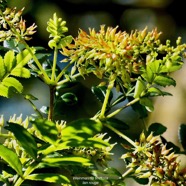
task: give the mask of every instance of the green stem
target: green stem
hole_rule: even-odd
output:
[[[101,110],[101,112],[99,116],[100,118],[104,118],[105,113],[107,106],[110,94],[111,90],[110,88],[107,88],[105,97]]]
[[[52,70],[51,81],[54,82],[55,76],[55,74],[57,62],[58,51],[57,47],[55,47],[54,52],[53,63]]]
[[[122,107],[116,110],[110,114],[105,117],[110,118],[114,116],[120,112],[124,109],[132,105],[140,100],[140,98],[135,98],[135,99],[128,103]]]
[[[56,77],[57,86],[63,85],[65,83],[69,81],[69,79],[67,79],[67,78],[58,82],[57,83],[57,79]],[[71,79],[75,79],[80,76],[82,75],[79,73],[76,74],[72,76],[71,75]],[[58,78],[60,74],[64,74],[62,72],[64,69],[63,69],[59,75],[58,74]]]
[[[13,136],[14,135],[8,134],[1,134],[0,132],[0,137],[8,138],[12,138]]]
[[[132,145],[135,147],[137,147],[137,144],[136,146],[135,142],[125,135],[110,125],[107,124],[103,124],[104,126],[108,128],[114,132],[119,136],[126,140],[127,141]]]
[[[56,85],[61,78],[65,72],[71,65],[70,63],[66,65],[62,70],[56,78],[55,81]]]
[[[31,49],[26,42],[26,41],[21,38],[21,35],[20,37],[22,41],[25,45],[26,48],[32,56],[32,57],[35,62],[37,66],[41,72],[43,76],[44,77],[41,77],[44,81],[46,84],[50,84],[51,82],[51,81],[46,72],[43,68],[39,61],[35,55],[32,51]]]
[[[56,87],[54,86],[50,86],[50,103],[48,116],[48,120],[51,120],[52,122],[53,118],[54,105],[54,101],[55,91]]]
[[[26,97],[28,96],[24,96],[25,99],[28,100],[31,105],[33,109],[39,116],[39,117],[43,118],[42,114],[40,112],[34,104],[29,98]]]

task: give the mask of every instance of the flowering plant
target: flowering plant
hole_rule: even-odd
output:
[[[76,38],[66,34],[68,30],[66,22],[55,13],[48,23],[47,30],[49,34],[48,47],[53,51],[53,58],[43,47],[29,46],[28,42],[36,31],[36,24],[28,27],[22,16],[23,9],[18,11],[14,8],[6,7],[6,1],[2,0],[0,7],[0,40],[1,44],[0,67],[0,96],[8,98],[20,93],[31,105],[35,113],[23,119],[23,116],[10,116],[9,120],[5,122],[3,114],[0,118],[1,136],[0,153],[0,162],[1,166],[0,179],[6,186],[30,185],[40,181],[67,186],[88,184],[107,185],[126,185],[126,178],[132,178],[141,184],[149,183],[153,186],[177,185],[182,186],[186,184],[186,169],[181,167],[177,157],[185,153],[172,143],[161,137],[166,129],[162,124],[154,123],[143,130],[139,138],[134,141],[125,134],[125,130],[129,130],[129,126],[117,118],[117,114],[129,107],[133,108],[144,119],[154,108],[152,97],[171,95],[171,93],[163,91],[160,87],[176,86],[176,80],[171,77],[171,73],[182,68],[186,44],[182,44],[180,36],[176,42],[176,46],[172,46],[168,39],[164,45],[160,39],[161,33],[154,29],[150,32],[146,27],[141,31],[136,30],[130,33],[118,31],[118,27],[113,28],[102,25],[97,33],[94,29],[89,29],[89,34],[80,29]],[[91,85],[92,96],[88,99],[98,98],[101,104],[96,113],[88,117],[79,118],[72,121],[66,121],[61,114],[59,119],[59,104],[75,106],[79,99],[77,95],[66,90],[76,85],[81,77],[85,79],[91,74],[100,81],[95,85]],[[35,96],[24,92],[24,86],[21,82],[22,77],[27,79],[33,76],[38,78],[48,86],[50,94],[50,103],[46,109],[39,110],[34,104]],[[112,132],[126,141],[121,143],[126,152],[120,156],[124,161],[126,166],[122,173],[116,168],[108,165],[114,155],[113,150],[120,140],[110,143],[112,137],[107,134],[105,130]],[[181,124],[179,134],[184,151],[185,125]],[[58,55],[63,55],[64,59],[58,62]],[[63,68],[58,67],[60,63],[64,63]],[[72,116],[73,111],[69,111]]]

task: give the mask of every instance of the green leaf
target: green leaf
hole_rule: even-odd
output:
[[[149,179],[147,178],[141,178],[133,177],[132,175],[132,177],[135,181],[141,185],[147,185],[149,183]]]
[[[1,144],[0,145],[0,156],[3,160],[7,162],[10,167],[11,167],[21,176],[23,175],[22,170],[22,165],[18,156],[11,150]]]
[[[26,177],[27,180],[42,181],[51,183],[64,184],[70,183],[70,181],[67,177],[60,174],[54,173],[40,173],[36,174],[32,174]]]
[[[3,85],[9,88],[12,87],[16,89],[18,91],[16,92],[22,93],[23,89],[23,87],[21,83],[16,79],[12,77],[7,77],[6,79],[5,77],[1,83]]]
[[[141,100],[139,101],[141,105],[145,106],[146,109],[150,112],[152,112],[154,109],[153,103],[151,99],[147,97],[143,97],[139,99]]]
[[[14,51],[12,50],[11,50],[7,52],[4,57],[4,62],[6,69],[7,73],[8,71],[9,73],[16,64]]]
[[[3,78],[6,72],[5,70],[5,66],[3,60],[3,59],[0,55],[0,80]]]
[[[38,118],[36,119],[35,119],[31,121],[35,127],[41,135],[42,138],[47,142],[51,144],[56,144],[57,138],[58,140],[57,134],[58,136],[58,130],[57,132],[56,124],[53,122],[46,119]]]
[[[61,97],[64,102],[68,105],[73,105],[77,103],[78,102],[78,98],[74,93],[68,92],[66,93],[64,93]]]
[[[23,43],[19,42],[19,43],[14,39],[9,39],[11,40],[6,40],[3,42],[3,46],[9,50],[13,50],[18,53],[24,49],[25,47],[25,45]]]
[[[148,112],[144,105],[141,105],[139,101],[131,105],[131,108],[137,113],[138,113],[140,118],[144,118],[148,116]],[[135,98],[131,97],[127,97],[129,103],[130,102]]]
[[[115,128],[121,131],[122,130],[128,130],[129,129],[129,125],[128,125],[124,122],[116,118],[106,118],[106,119],[101,122],[103,122],[109,125],[110,125]]]
[[[24,50],[18,54],[17,55],[16,57],[17,63],[16,69],[18,67],[19,68],[24,66],[32,59],[32,55],[31,55],[30,51],[29,51],[26,49]],[[33,48],[31,49],[32,53],[35,53],[35,49]]]
[[[9,96],[9,94],[8,87],[5,86],[0,83],[0,96],[2,96],[8,98]]]
[[[67,165],[82,166],[88,166],[92,165],[92,164],[89,159],[81,157],[75,157],[77,156],[73,157],[73,156],[68,157],[62,156],[64,157],[46,157],[42,159],[42,163],[40,164],[45,164],[52,167],[62,167],[66,165],[67,167]]]
[[[152,132],[154,136],[161,135],[168,129],[163,125],[159,123],[153,123],[149,126],[148,130],[148,134],[150,134]]]
[[[186,151],[186,124],[181,124],[179,128],[178,134],[179,140],[184,150]]]
[[[93,120],[89,119],[78,119],[80,120],[76,120],[68,124],[68,126],[63,129],[63,133],[62,138],[64,141],[69,140],[75,139],[78,140],[83,141],[81,140],[86,139],[93,136],[97,133],[101,131],[102,127],[102,124]]]
[[[92,89],[92,91],[95,95],[99,101],[103,103],[105,98],[107,87],[105,86],[92,86],[91,91]],[[109,104],[110,102],[111,101],[113,97],[113,93],[111,92],[109,96]]]
[[[166,86],[170,86],[171,85],[176,86],[176,81],[172,78],[168,76],[164,75],[165,76],[161,75],[159,75],[155,77],[154,82],[155,83],[158,85],[165,87]]]
[[[144,82],[140,79],[138,78],[135,86],[134,97],[135,98],[139,98],[145,90],[146,88],[145,82]]]
[[[177,55],[171,55],[170,59],[168,59],[165,61],[165,65],[163,65],[161,69],[161,73],[168,73],[176,71],[182,68],[183,64],[182,57],[176,54]]]
[[[31,157],[36,158],[37,154],[37,145],[33,136],[22,126],[18,124],[12,123],[7,123],[10,125],[5,127],[5,128],[12,132],[20,144]]]
[[[11,71],[11,75],[23,78],[30,78],[31,75],[29,70],[27,68],[21,67],[20,68],[18,67],[16,68],[15,68]]]
[[[159,88],[155,87],[150,87],[148,90],[149,96],[153,97],[154,96],[172,96],[172,94],[164,91],[161,91]]]
[[[157,73],[158,74],[160,70],[160,65],[161,61],[159,60],[154,60],[156,61],[152,61],[148,63],[147,64],[146,70],[145,72],[142,76],[147,82],[152,83]]]
[[[154,60],[154,61],[147,63],[147,71],[150,69],[153,73],[154,74],[159,73],[160,68],[161,60]]]

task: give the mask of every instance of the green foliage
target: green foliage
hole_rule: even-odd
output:
[[[23,91],[23,87],[18,78],[28,78],[30,77],[30,73],[29,69],[24,66],[28,63],[32,56],[31,55],[29,51],[25,49],[21,52],[19,54],[15,55],[15,52],[12,50],[8,51],[4,56],[4,59],[1,55],[0,58],[0,96],[9,97],[10,97],[14,94],[12,93],[22,93]],[[31,50],[34,52],[34,49]]]
[[[183,65],[184,52],[186,44],[181,44],[181,37],[177,38],[176,45],[172,46],[168,39],[164,45],[159,38],[161,34],[155,29],[149,32],[146,28],[140,31],[136,30],[129,33],[121,31],[117,31],[118,27],[113,28],[101,26],[99,32],[89,28],[89,34],[80,29],[77,38],[66,35],[68,29],[65,21],[54,13],[53,18],[49,19],[47,29],[50,38],[48,45],[53,51],[53,60],[44,47],[30,47],[27,42],[35,32],[35,24],[27,28],[26,22],[22,17],[23,9],[19,11],[6,7],[6,1],[1,1],[0,10],[0,32],[2,45],[0,49],[0,95],[9,98],[18,92],[29,102],[36,113],[23,120],[22,115],[10,117],[9,121],[4,121],[4,116],[0,116],[0,136],[1,140],[0,149],[0,181],[9,186],[31,185],[36,181],[40,181],[71,186],[82,185],[83,178],[96,180],[99,185],[111,185],[126,186],[125,178],[131,178],[142,185],[149,183],[153,186],[168,185],[175,185],[182,186],[186,184],[186,170],[181,167],[177,157],[180,153],[186,155],[185,134],[186,129],[185,124],[180,124],[179,137],[183,150],[165,139],[163,135],[167,128],[159,123],[153,123],[141,133],[138,140],[133,140],[125,135],[126,130],[130,130],[129,124],[117,118],[118,113],[130,107],[139,114],[141,119],[148,117],[148,112],[152,112],[154,108],[152,97],[170,95],[172,94],[161,90],[162,87],[171,86],[176,86],[176,80],[171,77],[171,73],[180,69]],[[72,91],[78,86],[79,77],[86,79],[89,74],[99,79],[99,83],[89,85],[91,94],[90,99],[97,98],[101,106],[97,110],[96,114],[91,112],[92,116],[80,117],[71,121],[65,121],[62,113],[59,118],[55,115],[62,112],[58,105],[62,103],[64,112],[67,107],[74,108],[84,97],[80,97]],[[24,92],[24,88],[19,79],[28,78],[32,76],[37,77],[48,86],[50,95],[50,104],[39,111],[33,101],[38,99],[33,95]],[[121,143],[120,137],[128,143],[121,142],[126,151],[121,156],[125,163],[124,173],[109,165],[109,161],[112,161],[113,148]],[[61,70],[58,65],[58,58],[60,54],[64,54],[66,64]],[[110,142],[111,137],[106,138],[108,129],[117,136],[112,139],[113,143]],[[76,114],[70,109],[70,115]],[[106,179],[100,179],[102,175]]]
[[[186,124],[181,124],[179,130],[179,139],[184,150],[185,152],[186,150],[186,139],[185,141],[186,137],[185,134],[186,136]]]
[[[1,153],[0,151],[0,156],[3,160],[7,162],[7,164],[15,170],[18,174],[18,175],[22,176],[23,175],[22,168],[22,164],[19,158],[13,151],[1,144],[0,143],[0,147]]]

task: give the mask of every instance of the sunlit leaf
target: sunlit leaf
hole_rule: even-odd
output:
[[[9,72],[10,72],[15,65],[16,64],[14,51],[12,50],[11,50],[7,52],[4,57],[4,63],[6,67],[6,71]]]
[[[83,138],[84,139],[94,136],[96,133],[100,132],[102,128],[102,124],[93,120],[89,119],[78,119],[80,120],[76,120],[68,124],[68,126],[63,129],[63,133],[62,138],[64,141],[75,138],[77,140],[79,139],[81,142]]]
[[[42,137],[45,141],[50,143],[51,144],[55,144],[58,138],[57,139],[58,132],[56,126],[57,125],[53,122],[46,119],[36,118],[38,119],[35,119],[31,121],[41,135]]]
[[[12,77],[6,77],[8,78],[4,78],[2,82],[0,82],[1,83],[3,83],[1,84],[9,88],[10,87],[11,87],[15,88],[17,92],[21,93],[23,91],[23,87],[21,83],[16,79]]]
[[[37,145],[33,136],[22,126],[18,124],[13,123],[9,123],[9,126],[6,126],[5,128],[12,132],[15,136],[17,140],[18,140],[20,144],[31,157],[36,158],[37,154]]]
[[[29,70],[27,68],[21,67],[19,68],[15,68],[11,71],[11,75],[23,78],[30,78],[31,74]]]
[[[26,49],[24,50],[18,54],[17,54],[16,58],[17,62],[17,66],[15,67],[22,67],[28,63],[29,61],[30,59],[31,61],[32,55],[32,54]],[[35,51],[35,49],[34,48],[30,48],[33,54]]]
[[[32,174],[26,177],[27,180],[42,181],[46,182],[53,183],[61,184],[70,183],[70,181],[67,177],[62,175],[63,174],[51,173],[40,173],[36,174]]]
[[[0,156],[3,160],[7,162],[9,166],[13,168],[18,174],[22,176],[23,175],[22,170],[22,165],[18,156],[11,150],[1,144],[0,145]]]
[[[140,79],[138,79],[136,83],[134,94],[134,98],[139,98],[143,92],[146,88],[146,86],[144,82]]]
[[[8,87],[4,86],[5,85],[0,84],[0,96],[2,96],[8,98],[9,96]]]
[[[82,166],[88,166],[92,165],[92,164],[89,159],[81,157],[75,157],[77,156],[73,157],[71,156],[67,157],[63,156],[64,157],[46,157],[42,159],[42,163],[52,167],[62,167],[66,165],[67,167],[67,165]]]
[[[4,62],[2,57],[0,55],[0,81],[2,79],[5,74],[6,73],[5,68]]]

